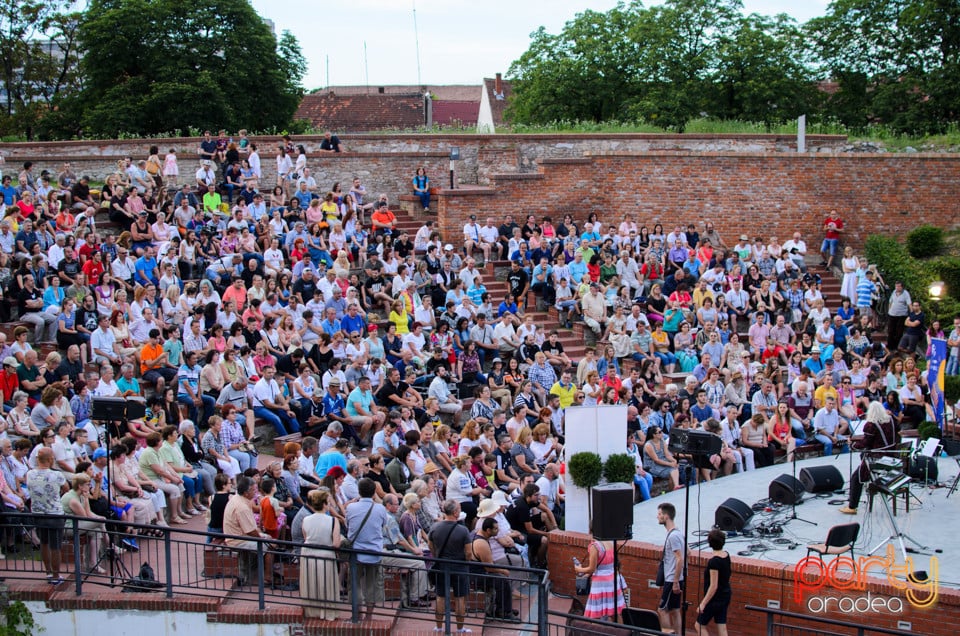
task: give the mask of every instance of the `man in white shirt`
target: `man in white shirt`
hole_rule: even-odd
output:
[[[135,270],[135,261],[129,254],[128,250],[122,247],[118,247],[117,252],[117,257],[111,262],[111,272],[115,280],[120,281],[123,286],[128,290],[128,293],[133,291],[133,278]]]
[[[476,268],[476,263],[474,259],[467,257],[464,268],[459,273],[459,278],[464,284],[464,289],[470,289],[473,285],[475,279],[482,274],[479,269]]]
[[[109,327],[109,316],[104,315],[100,315],[98,319],[98,327],[91,335],[91,346],[93,353],[93,361],[99,363],[109,362],[114,365],[119,365],[122,363],[121,356],[117,353],[116,340],[112,331]]]
[[[623,251],[620,258],[617,262],[616,267],[617,273],[621,280],[621,284],[629,286],[631,290],[631,296],[635,296],[641,288],[638,278],[639,268],[636,262],[627,251]]]
[[[805,271],[804,257],[807,252],[807,247],[799,232],[794,232],[793,237],[782,245],[782,250],[787,251],[790,258],[801,271]]]
[[[481,245],[481,249],[484,249],[485,258],[487,258],[494,248],[499,249],[499,229],[495,226],[493,218],[488,217],[484,226],[480,227],[479,232]]]
[[[200,192],[205,192],[210,185],[216,185],[216,176],[211,167],[211,163],[208,159],[201,162],[201,167],[196,171],[195,178]]]
[[[463,403],[458,399],[453,397],[447,384],[448,380],[448,372],[446,366],[442,364],[435,369],[435,376],[428,388],[428,397],[433,397],[437,399],[439,403],[439,408],[441,412],[451,414],[454,419],[454,428],[459,429],[459,424],[460,414],[463,409]]]
[[[75,474],[76,462],[76,456],[69,438],[69,434],[71,427],[67,422],[62,421],[57,424],[55,440],[52,445],[52,448],[56,462],[55,467],[62,472],[71,476]]]
[[[482,241],[480,235],[480,227],[476,222],[476,215],[470,215],[468,223],[464,225],[463,231],[464,245],[468,259],[472,258],[474,248],[484,251],[484,262],[489,261],[490,257],[491,245]]]
[[[603,296],[599,295],[599,286],[595,283],[591,283],[589,292],[581,299],[581,306],[584,322],[597,336],[601,335],[605,327],[606,319],[606,302]]]
[[[494,341],[503,357],[510,357],[520,345],[515,329],[508,313],[504,313],[500,321],[493,330]]]
[[[266,420],[275,427],[278,436],[283,436],[299,431],[299,425],[296,419],[296,414],[291,409],[278,384],[275,379],[276,370],[274,366],[269,365],[262,368],[262,376],[254,386],[253,393],[254,416]]]

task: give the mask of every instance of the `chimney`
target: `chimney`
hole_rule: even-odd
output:
[[[496,73],[495,78],[495,84],[494,91],[495,95],[502,95],[503,92],[502,87],[502,77],[501,73]]]

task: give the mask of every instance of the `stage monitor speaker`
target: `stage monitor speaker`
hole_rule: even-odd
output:
[[[741,531],[753,515],[753,511],[751,507],[742,501],[734,498],[728,498],[725,502],[718,507],[715,514],[715,526],[724,531]]]
[[[623,625],[660,632],[661,628],[659,617],[656,611],[647,609],[631,608],[629,607],[622,610]]]
[[[125,399],[112,397],[97,397],[92,399],[91,419],[95,421],[122,421],[126,419],[126,407],[127,403]]]
[[[838,468],[832,465],[821,465],[823,466],[807,467],[803,468],[800,472],[799,478],[807,492],[811,493],[832,492],[842,490],[846,482]]]
[[[592,492],[592,535],[599,540],[624,540],[632,538],[633,510],[633,484],[616,483],[593,487]]]
[[[789,474],[783,474],[769,483],[769,498],[775,502],[786,505],[790,505],[800,503],[804,490],[804,486],[800,481]]]

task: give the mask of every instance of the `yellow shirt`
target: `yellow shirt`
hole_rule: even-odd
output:
[[[576,386],[573,382],[565,388],[558,380],[550,389],[550,393],[558,396],[560,400],[560,406],[565,409],[572,405],[577,390]]]
[[[839,405],[839,396],[836,388],[832,386],[828,388],[824,385],[817,388],[814,393],[814,402],[820,407],[825,406],[825,401],[828,396],[832,396]]]

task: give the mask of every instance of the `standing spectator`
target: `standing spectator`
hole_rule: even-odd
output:
[[[430,553],[439,559],[462,561],[473,560],[474,556],[469,533],[466,527],[460,524],[461,512],[459,503],[452,500],[445,500],[442,505],[443,520],[433,525],[429,535]],[[437,596],[435,610],[436,632],[444,629],[445,608],[451,597],[451,593],[458,631],[463,632],[466,609],[466,596],[469,590],[468,567],[462,564],[441,562],[436,581],[436,590]]]
[[[667,532],[662,557],[664,580],[660,601],[657,609],[663,629],[679,633],[681,629],[681,601],[683,586],[684,558],[683,551],[684,545],[682,532],[675,525],[676,508],[671,504],[663,503],[658,506],[657,515],[658,523],[663,526]]]
[[[387,522],[388,513],[385,506],[372,500],[377,488],[371,479],[363,478],[358,483],[360,500],[347,507],[346,514],[347,535],[353,542],[353,549],[377,552],[382,552],[384,548],[382,529]],[[361,596],[360,602],[366,605],[366,620],[372,619],[374,605],[384,603],[384,584],[380,556],[372,554],[356,554],[360,579],[359,589]]]
[[[31,496],[31,513],[45,516],[34,519],[41,546],[41,558],[48,583],[54,586],[62,584],[63,580],[60,576],[61,548],[63,536],[64,520],[51,515],[63,515],[63,508],[60,498],[67,490],[67,482],[62,473],[53,469],[54,461],[54,452],[48,448],[41,448],[36,457],[36,468],[29,470],[26,475],[26,483]]]
[[[330,492],[315,490],[309,493],[308,500],[313,513],[303,520],[302,528],[305,545],[301,548],[300,595],[304,605],[304,616],[308,618],[318,618],[324,620],[336,620],[338,613],[334,606],[340,601],[338,569],[335,550],[340,547],[341,534],[338,520],[327,513],[330,497]]]
[[[729,555],[723,548],[725,544],[726,534],[718,529],[714,529],[709,532],[707,539],[709,545],[713,551],[711,558],[707,561],[707,574],[704,578],[704,594],[698,607],[697,630],[698,635],[710,632],[706,628],[712,619],[717,626],[717,632],[719,636],[727,636],[727,610],[731,600],[732,594],[730,583],[731,573],[731,563]]]
[[[588,546],[587,560],[585,564],[573,566],[576,574],[591,575],[588,601],[584,610],[584,618],[601,619],[612,617],[614,622],[619,622],[619,614],[626,606],[624,595],[626,584],[622,576],[614,568],[614,545],[612,541],[602,541],[593,539]]]
[[[905,323],[912,303],[910,293],[904,289],[902,281],[896,281],[893,290],[890,295],[888,305],[887,344],[887,348],[892,351],[898,347],[904,334]]]

